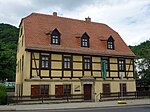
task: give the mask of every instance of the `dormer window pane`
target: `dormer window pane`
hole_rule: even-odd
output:
[[[58,44],[59,42],[59,37],[57,36],[52,36],[52,44]]]
[[[84,47],[88,47],[88,40],[86,39],[82,39],[82,46]]]
[[[108,49],[113,49],[113,42],[108,42]]]
[[[107,41],[107,49],[114,50],[114,40],[111,35]]]
[[[61,36],[60,32],[56,29],[54,29],[51,34],[51,44],[60,45],[60,36]]]
[[[81,38],[81,47],[89,47],[89,35],[88,37],[87,33],[84,33]]]

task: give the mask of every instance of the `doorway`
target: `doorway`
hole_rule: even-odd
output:
[[[84,84],[84,100],[91,100],[92,98],[92,84]]]

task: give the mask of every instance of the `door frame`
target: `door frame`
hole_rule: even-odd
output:
[[[93,84],[83,84],[83,88],[84,100],[86,100],[85,97],[85,93],[84,95],[85,89],[85,85],[90,85],[90,87],[91,93],[89,94],[91,94],[90,99],[86,99],[88,100],[92,100],[93,98],[93,93],[92,95],[93,91]]]

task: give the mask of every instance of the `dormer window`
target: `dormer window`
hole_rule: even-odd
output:
[[[56,29],[54,29],[51,33],[51,44],[60,45],[60,35],[61,35],[59,31]]]
[[[87,33],[86,32],[82,35],[81,40],[81,47],[89,47],[89,37]]]
[[[111,35],[107,41],[107,49],[114,50],[114,40],[112,36]]]

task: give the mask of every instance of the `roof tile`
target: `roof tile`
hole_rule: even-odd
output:
[[[118,33],[108,26],[102,23],[88,22],[80,20],[73,19],[55,16],[43,14],[33,13],[31,15],[26,17],[27,18],[22,19],[23,24],[24,22],[25,36],[25,48],[30,49],[35,49],[53,51],[68,52],[92,54],[114,55],[121,56],[135,56],[134,54],[125,43],[122,39]],[[61,34],[61,45],[51,45],[50,42],[50,35],[48,35],[53,29],[57,28]],[[89,35],[90,39],[90,48],[84,48],[80,47],[80,38],[85,32]],[[107,48],[106,44],[107,40],[110,35],[114,38],[115,42],[115,50],[107,50]]]

